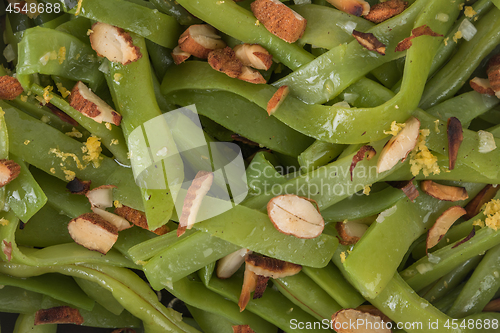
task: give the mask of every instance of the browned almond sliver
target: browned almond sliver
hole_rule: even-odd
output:
[[[419,193],[417,189],[413,183],[413,179],[412,179],[408,181],[387,181],[386,183],[395,188],[400,189],[401,189],[408,198],[412,201],[414,201],[419,195]]]
[[[232,326],[233,332],[234,333],[255,333],[250,327],[249,325],[234,325],[236,326]]]
[[[2,76],[0,76],[0,99],[5,100],[13,100],[23,92],[23,89],[21,85],[17,79],[13,77],[6,75]]]
[[[92,49],[94,49],[98,56],[104,57],[113,62],[117,62],[125,65],[136,61],[142,57],[140,50],[140,48],[134,45],[132,38],[128,32],[121,28],[97,21],[92,27],[90,36],[89,36]]]
[[[343,309],[332,315],[332,326],[337,333],[390,333],[391,331],[387,324],[380,316],[355,309]]]
[[[448,151],[449,161],[449,170],[453,170],[455,166],[459,148],[463,140],[463,131],[461,123],[458,118],[454,117],[450,117],[447,122]]]
[[[212,185],[214,176],[212,172],[202,171],[198,172],[188,189],[183,205],[182,214],[179,220],[179,225],[177,231],[177,237],[181,236],[185,231],[187,229],[191,229],[196,222],[196,217],[203,199],[210,189],[211,185]]]
[[[206,24],[201,24],[199,25],[191,25],[179,38],[178,43],[181,50],[196,57],[203,59],[206,59],[212,50],[225,48],[226,44],[217,33],[215,29],[211,26]]]
[[[284,86],[280,86],[276,92],[273,95],[269,101],[267,105],[267,111],[268,115],[272,115],[279,107],[282,104],[289,93],[289,89],[286,85]]]
[[[79,81],[72,90],[69,100],[70,105],[79,112],[99,123],[106,122],[119,126],[123,117],[89,89],[83,82]]]
[[[371,160],[376,154],[375,150],[372,146],[368,145],[363,145],[359,150],[353,157],[352,160],[350,167],[350,172],[351,182],[353,179],[353,171],[358,162],[362,161],[365,157],[365,155],[367,160]]]
[[[370,21],[375,23],[379,23],[384,21],[401,13],[407,8],[408,2],[403,1],[399,0],[389,0],[389,1],[378,3],[372,6],[368,15],[365,15],[364,18]]]
[[[429,195],[437,199],[445,201],[456,201],[465,200],[469,197],[467,191],[464,187],[459,187],[443,185],[435,182],[431,180],[425,180],[420,183],[421,189]]]
[[[244,81],[255,84],[264,84],[267,82],[266,81],[260,72],[247,66],[243,66],[242,68],[242,72],[237,78]]]
[[[251,9],[256,18],[264,25],[267,30],[281,39],[289,43],[293,43],[299,39],[303,34],[305,30],[307,22],[303,17],[282,3],[278,0],[257,0],[251,3]]]
[[[315,206],[316,202],[306,198],[291,194],[287,195],[281,195],[273,198],[268,202],[267,209],[268,214],[271,221],[277,230],[284,234],[292,235],[298,238],[314,238],[318,236],[322,233],[325,224],[323,218]]]
[[[112,248],[118,237],[118,231],[116,227],[97,214],[93,213],[86,213],[69,221],[68,228],[69,234],[76,243],[85,247],[90,250],[93,250],[105,254]]]
[[[232,276],[240,267],[244,262],[246,257],[251,251],[247,249],[243,248],[228,255],[221,259],[217,263],[217,268],[216,273],[218,278],[222,279],[226,279]]]
[[[496,299],[491,301],[483,308],[482,312],[500,312],[500,298],[498,298]]]
[[[73,180],[67,183],[66,187],[72,194],[85,195],[90,189],[91,181],[83,181],[76,177]]]
[[[257,275],[253,272],[246,268],[244,272],[244,278],[242,288],[239,299],[238,304],[241,313],[244,309],[245,309],[250,299],[251,294],[255,289],[257,281]]]
[[[85,194],[89,201],[92,207],[95,207],[103,209],[108,208],[113,206],[113,189],[117,187],[114,185],[102,185],[89,191]]]
[[[463,239],[458,242],[454,245],[453,244],[452,249],[457,247],[473,238],[475,235],[475,228],[473,227],[470,233]]]
[[[208,62],[211,67],[216,70],[224,73],[230,77],[235,78],[239,77],[242,73],[242,69],[243,65],[239,59],[237,58],[233,50],[229,47],[225,47],[224,49],[218,49],[211,51],[208,55]]]
[[[92,211],[97,214],[110,223],[116,227],[118,231],[121,231],[130,228],[132,225],[124,218],[118,215],[114,214],[102,209],[95,207],[91,207]]]
[[[178,65],[188,59],[188,58],[192,55],[188,53],[181,50],[182,49],[178,46],[176,46],[172,51],[172,53],[171,54],[175,64]]]
[[[490,83],[488,79],[478,78],[479,77],[475,77],[471,80],[470,81],[470,85],[473,90],[481,94],[486,94],[492,96],[496,95],[495,94],[495,93],[491,87]]]
[[[381,42],[371,33],[364,33],[359,31],[353,30],[352,36],[358,41],[358,43],[368,50],[377,52],[378,53],[382,55],[385,55],[386,47],[386,45]]]
[[[466,214],[465,209],[459,206],[453,206],[448,209],[437,219],[435,223],[430,229],[427,236],[426,245],[426,249],[429,249],[437,245],[447,232],[454,222],[462,216]]]
[[[38,310],[35,315],[34,325],[47,324],[74,324],[79,325],[83,324],[84,320],[80,313],[78,309],[75,309],[68,306],[61,306],[57,307]]]
[[[500,186],[488,184],[464,207],[467,213],[463,218],[470,219],[477,215],[480,211],[482,206],[486,203],[490,201],[496,194],[500,188]]]
[[[344,222],[340,222],[336,223],[336,229],[339,235],[339,240],[342,245],[351,245],[356,244],[368,229],[368,225],[351,221]]]
[[[256,285],[253,297],[253,299],[258,299],[262,297],[267,287],[267,283],[269,279],[269,277],[261,276],[262,275],[257,275],[257,278]]]
[[[263,70],[267,70],[271,67],[272,63],[272,57],[266,49],[261,46],[257,44],[248,44],[244,43],[246,44],[241,44],[234,47],[234,51],[238,59],[242,62],[244,66],[248,66],[257,69]]]
[[[74,126],[78,126],[80,124],[68,115],[52,104],[50,103],[48,103],[44,106],[47,106],[51,112],[64,122],[68,123]]]
[[[21,170],[20,165],[15,162],[11,160],[5,159],[1,159],[0,162],[0,188],[11,182],[13,180],[19,175]]]
[[[2,251],[6,257],[7,261],[11,261],[12,257],[12,242],[7,242],[4,238],[1,245]]]
[[[127,206],[123,205],[121,207],[115,208],[114,213],[124,218],[135,225],[146,230],[149,230],[147,219],[145,213]],[[167,233],[171,230],[165,225],[151,231],[158,235],[162,235]]]
[[[368,2],[361,0],[326,0],[331,4],[339,10],[355,16],[362,16],[369,14],[370,10],[370,5]]]
[[[488,63],[487,73],[489,82],[491,88],[495,93],[495,94],[499,99],[500,97],[500,54],[497,54],[490,59]]]
[[[412,32],[411,36],[404,39],[400,42],[398,44],[396,47],[395,51],[398,52],[404,51],[408,49],[412,46],[412,39],[423,35],[435,37],[442,37],[443,35],[434,32],[431,28],[426,25],[422,25],[422,26],[416,28],[412,30]]]
[[[251,253],[245,257],[246,269],[247,269],[253,272],[257,275],[268,277],[275,279],[294,275],[300,272],[302,268],[302,266],[288,262],[273,258],[261,256],[254,253]]]
[[[407,156],[414,148],[418,140],[420,125],[420,121],[414,117],[410,117],[405,123],[405,127],[395,136],[388,141],[380,153],[377,165],[377,172],[380,173],[389,170],[395,166],[399,160],[404,160]]]

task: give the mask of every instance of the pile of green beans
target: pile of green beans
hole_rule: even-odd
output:
[[[286,42],[267,30],[251,11],[252,0],[38,0],[38,8],[59,8],[32,16],[16,12],[10,1],[0,2],[0,16],[4,24],[0,76],[14,76],[24,91],[12,100],[0,100],[0,160],[9,159],[20,165],[20,175],[0,190],[0,312],[19,314],[13,329],[15,333],[52,333],[63,327],[53,324],[34,325],[37,310],[69,305],[81,313],[84,326],[108,329],[124,328],[146,333],[232,333],[234,325],[248,325],[257,333],[342,331],[332,326],[332,316],[340,310],[373,305],[391,320],[392,332],[474,333],[499,331],[500,314],[482,310],[500,295],[500,211],[494,215],[498,227],[478,226],[489,217],[482,209],[475,217],[459,218],[434,248],[428,250],[425,237],[438,218],[452,206],[466,207],[486,185],[500,185],[500,98],[474,91],[467,82],[474,77],[487,78],[488,60],[500,51],[500,0],[476,0],[460,4],[453,0],[408,0],[405,11],[378,24],[341,11],[323,0],[282,2],[307,20],[307,29],[295,43]],[[229,141],[239,146],[244,163],[248,194],[223,213],[204,219],[178,237],[180,183],[193,171],[217,167],[212,159],[174,143],[179,136],[196,146],[195,132],[181,133],[180,125],[198,131],[207,144],[207,155],[229,159],[217,144]],[[262,74],[268,83],[256,84],[229,77],[196,57],[176,65],[172,53],[182,33],[190,26],[203,23],[213,26],[227,45],[259,44],[273,56],[273,66]],[[67,191],[68,174],[91,182],[91,188],[113,184],[114,206],[124,205],[144,213],[149,230],[135,226],[121,231],[112,249],[104,255],[77,244],[68,232],[68,222],[92,210],[88,198]],[[243,248],[268,257],[303,266],[298,275],[270,278],[262,298],[251,299],[243,312],[238,306],[246,264],[225,280],[217,276],[217,260]],[[377,161],[390,137],[391,124],[405,122],[412,115],[420,120],[420,130],[429,130],[424,142],[441,172],[428,175],[411,173],[411,154],[386,172],[377,173]],[[273,197],[290,193],[313,200],[326,224],[317,238],[304,239],[280,232],[272,223],[265,208]],[[143,57],[126,65],[98,56],[88,38],[96,21],[122,28]],[[79,80],[123,117],[119,126],[94,121],[73,107],[67,95]],[[424,179],[465,188],[469,198],[452,202],[430,196],[420,182]],[[461,122],[463,138],[454,169],[449,169],[447,122],[453,116]],[[167,179],[163,188],[148,188],[136,179],[144,159],[155,160],[156,176]],[[357,242],[346,244],[337,227],[342,222],[367,223],[367,230]],[[386,46],[385,56],[367,49],[351,35],[352,29],[371,34]],[[424,24],[440,36],[415,37],[407,50],[395,51],[397,45]],[[202,129],[190,117],[176,118],[175,125],[164,122],[175,109],[196,107]],[[101,145],[97,164],[85,163],[88,139],[97,137]],[[289,87],[289,93],[274,113],[267,114],[268,102],[281,86]],[[479,130],[491,132],[496,149],[486,153],[480,152]],[[410,200],[393,182],[412,181],[419,196]],[[156,161],[152,152],[161,140],[169,155],[182,157]],[[363,145],[375,148],[375,158],[352,162]],[[206,196],[200,212],[220,205],[223,198]],[[472,39],[458,38],[465,23],[476,27]],[[148,127],[162,134],[160,140],[146,135]],[[150,232],[164,225],[169,231],[161,236]],[[174,309],[178,301],[187,305],[182,314]],[[226,189],[224,181],[215,179],[214,186]],[[134,135],[143,130],[144,144]],[[499,191],[492,200],[500,200]]]

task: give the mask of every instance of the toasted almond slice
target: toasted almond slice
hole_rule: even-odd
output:
[[[178,46],[176,46],[173,50],[171,54],[175,64],[178,65],[188,59],[188,58],[192,55],[184,51]]]
[[[144,229],[149,230],[149,227],[147,221],[146,215],[140,211],[124,205],[120,206],[122,207],[115,208],[114,213],[124,218],[135,225]],[[167,233],[171,230],[165,225],[151,231],[158,235],[162,235]]]
[[[99,123],[106,122],[112,123],[117,126],[119,126],[121,122],[122,116],[114,110],[87,87],[83,82],[79,81],[72,90],[69,101],[71,106],[72,107],[84,115]]]
[[[346,245],[351,245],[356,244],[368,229],[368,225],[351,221],[344,222],[338,222],[335,226],[340,238],[339,240],[341,244]]]
[[[390,333],[391,331],[388,324],[380,316],[354,309],[342,309],[333,314],[331,324],[337,333]]]
[[[470,85],[473,90],[481,94],[486,94],[492,96],[496,95],[495,94],[495,93],[491,87],[490,83],[488,79],[478,78],[479,77],[475,77],[471,80],[470,81]]]
[[[8,242],[4,239],[1,245],[2,251],[5,254],[7,261],[11,261],[12,257],[12,243],[10,242]]]
[[[488,65],[487,72],[489,83],[492,89],[497,97],[500,98],[500,54],[497,54],[490,59]]]
[[[84,320],[80,313],[78,309],[75,309],[68,306],[60,306],[47,309],[42,309],[38,310],[35,314],[34,325],[47,324],[74,324],[79,325],[83,324]]]
[[[94,250],[99,252],[105,254],[109,251],[117,240],[118,236],[118,231],[116,227],[97,214],[93,213],[86,213],[69,221],[68,228],[69,234],[76,243],[85,247],[90,250]]]
[[[247,268],[246,267],[244,274],[244,278],[242,288],[239,299],[238,304],[241,313],[245,308],[250,300],[251,293],[255,290],[257,279],[257,275],[252,271],[251,271]]]
[[[221,259],[217,263],[217,268],[216,273],[218,278],[222,279],[226,279],[232,276],[240,267],[244,262],[246,257],[251,251],[245,248],[242,248],[228,255]]]
[[[211,185],[212,185],[214,176],[212,172],[202,171],[197,172],[194,180],[189,187],[183,204],[182,214],[179,220],[179,226],[177,230],[177,236],[181,236],[185,231],[187,229],[191,229],[196,222],[196,217],[203,199],[210,189]]]
[[[257,274],[257,279],[254,293],[253,298],[254,299],[258,299],[262,297],[267,287],[267,283],[269,279],[269,277],[258,275]]]
[[[498,298],[496,299],[491,301],[483,308],[482,312],[500,312],[500,298]]]
[[[403,1],[399,0],[391,0],[384,2],[375,4],[370,8],[370,12],[363,17],[368,20],[375,23],[379,23],[384,21],[401,13],[407,8],[408,2]]]
[[[284,85],[285,86],[280,86],[276,92],[273,95],[269,101],[267,105],[267,111],[268,115],[272,115],[280,106],[288,95],[289,94],[289,90],[288,86]]]
[[[453,225],[453,223],[461,217],[466,214],[466,210],[459,206],[453,206],[448,209],[444,212],[441,215],[436,221],[434,225],[430,229],[427,236],[426,245],[427,250],[437,245],[447,232],[449,228]]]
[[[419,195],[419,193],[417,189],[413,183],[413,177],[411,180],[407,181],[387,181],[388,184],[393,187],[399,189],[401,189],[408,198],[412,201],[414,201]]]
[[[356,155],[353,156],[352,161],[350,166],[350,170],[351,182],[353,179],[353,171],[358,162],[362,161],[365,157],[365,155],[368,161],[376,155],[376,151],[375,150],[372,146],[368,145],[363,145],[359,150]]]
[[[244,66],[247,66],[262,70],[267,70],[271,67],[272,63],[272,57],[266,49],[261,46],[257,44],[246,44],[241,44],[234,47],[234,51],[237,58],[242,62]]]
[[[273,198],[268,202],[267,209],[268,214],[271,221],[277,230],[285,234],[294,236],[298,238],[314,238],[320,235],[324,228],[324,220],[318,210],[314,207],[315,201],[295,195],[291,194],[289,195],[281,195]]]
[[[13,100],[23,92],[23,89],[21,85],[17,79],[13,77],[6,75],[2,76],[0,76],[0,99],[5,100]]]
[[[110,223],[116,227],[118,231],[121,231],[127,229],[131,227],[130,223],[124,218],[118,215],[114,214],[102,209],[95,207],[91,207],[92,211],[97,214]]]
[[[247,66],[242,66],[242,72],[237,78],[244,81],[255,84],[264,84],[267,82],[266,81],[260,72]]]
[[[368,2],[361,0],[326,0],[331,4],[339,10],[352,15],[357,16],[361,16],[368,15],[370,11],[370,5]]]
[[[0,159],[0,188],[11,182],[13,180],[19,175],[21,170],[20,165],[15,162],[11,160],[4,159]]]
[[[180,49],[185,52],[201,59],[206,59],[212,50],[225,48],[226,44],[216,32],[216,31],[212,26],[205,24],[201,24],[199,25],[192,25],[180,36],[178,41]]]
[[[456,201],[465,200],[469,197],[467,191],[464,187],[459,187],[443,185],[435,182],[431,180],[425,180],[420,183],[421,189],[429,195],[437,199],[445,201]]]
[[[358,41],[358,43],[367,49],[371,51],[374,51],[382,55],[385,55],[386,49],[386,45],[381,42],[371,33],[364,33],[359,31],[353,30],[352,36]]]
[[[463,218],[470,219],[477,215],[480,211],[484,204],[490,201],[496,194],[500,188],[500,186],[488,184],[464,207],[467,213]]]
[[[92,207],[95,207],[103,209],[108,208],[113,206],[113,189],[117,187],[114,185],[102,185],[89,191],[85,194],[89,201]]]
[[[255,274],[275,279],[294,275],[300,272],[302,268],[302,266],[288,262],[279,260],[274,258],[266,257],[252,253],[245,257],[246,269],[247,269],[255,273]]]
[[[453,170],[455,166],[459,148],[463,140],[463,131],[461,123],[458,118],[454,117],[450,117],[447,122],[448,151],[449,161],[449,170]]]
[[[395,166],[399,160],[404,160],[407,156],[414,148],[418,140],[420,125],[420,121],[414,117],[410,117],[405,123],[405,127],[395,136],[389,140],[381,151],[377,165],[377,172],[380,173],[389,170]]]
[[[239,77],[242,73],[242,69],[243,65],[240,60],[236,58],[234,51],[229,47],[222,49],[218,49],[211,51],[208,55],[208,62],[211,67],[216,70],[224,73],[230,77],[235,78]]]
[[[307,23],[306,19],[282,3],[278,0],[257,0],[251,3],[251,9],[256,18],[263,24],[268,31],[283,40],[289,43],[293,43],[299,39],[304,33]]]
[[[408,49],[412,46],[412,39],[424,35],[436,37],[442,37],[443,35],[436,33],[430,29],[427,25],[423,25],[421,26],[416,28],[412,30],[412,32],[411,36],[404,39],[400,42],[398,44],[395,49],[396,52],[399,52],[404,51]]]
[[[234,325],[236,326],[232,326],[233,332],[234,333],[255,333],[250,327],[249,325]]]
[[[83,181],[76,177],[73,180],[67,183],[66,187],[72,194],[85,195],[90,189],[91,181]]]
[[[92,49],[94,49],[98,56],[104,57],[113,62],[117,62],[125,65],[136,61],[142,57],[142,54],[139,47],[134,45],[132,38],[128,32],[121,28],[97,21],[92,27],[90,36],[89,36]]]
[[[374,315],[380,317],[383,321],[387,323],[391,322],[391,319],[388,317],[380,310],[374,306],[372,305],[361,305],[356,308],[356,310],[357,310]]]
[[[454,245],[453,244],[452,249],[457,247],[473,238],[475,235],[475,229],[473,226],[472,229],[470,233],[463,239],[458,242]]]
[[[64,122],[68,123],[74,126],[78,126],[80,124],[68,115],[52,104],[50,103],[48,103],[44,106],[47,106],[51,112]]]

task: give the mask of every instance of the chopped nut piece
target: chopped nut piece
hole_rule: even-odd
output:
[[[338,222],[335,226],[340,238],[339,240],[342,245],[352,245],[357,243],[364,234],[369,227],[365,224],[359,223],[351,221],[347,221],[345,222]]]
[[[85,247],[90,250],[94,250],[99,252],[105,254],[109,251],[116,241],[118,237],[118,231],[116,227],[95,213],[86,213],[68,222],[68,228],[69,234],[76,243]]]
[[[381,42],[371,33],[364,33],[359,31],[353,30],[352,36],[358,41],[358,43],[367,49],[371,51],[375,51],[381,55],[385,55],[386,47],[386,45]]]
[[[249,325],[234,325],[236,326],[232,326],[233,332],[234,333],[255,333],[250,327]]]
[[[463,239],[456,243],[456,244],[452,246],[452,249],[457,247],[473,238],[475,235],[475,228],[473,227],[470,233]]]
[[[244,278],[242,288],[239,299],[238,304],[241,313],[245,308],[250,300],[251,293],[255,290],[255,289],[257,281],[257,275],[252,271],[250,271],[247,267],[244,272]]]
[[[370,8],[370,12],[363,17],[368,20],[375,23],[379,23],[384,21],[401,13],[407,8],[408,2],[403,1],[399,0],[389,0],[389,1],[378,3],[374,5]]]
[[[261,46],[257,44],[248,44],[244,43],[246,44],[241,44],[234,47],[234,51],[237,58],[242,62],[244,66],[247,66],[262,70],[267,70],[271,67],[272,63],[272,57],[266,49]]]
[[[414,117],[410,117],[405,123],[405,127],[395,136],[388,141],[381,152],[377,165],[377,172],[380,173],[389,170],[395,166],[399,160],[404,161],[409,153],[411,152],[416,145],[419,137],[420,121]]]
[[[482,312],[500,312],[500,298],[498,298],[496,299],[491,301],[483,308]]]
[[[260,23],[264,25],[267,30],[281,39],[289,43],[293,43],[299,39],[303,34],[305,30],[307,22],[303,17],[282,3],[278,0],[257,0],[251,3],[251,10]]]
[[[201,171],[198,172],[188,189],[183,205],[182,214],[179,220],[179,226],[177,230],[177,236],[181,236],[185,231],[187,229],[191,229],[196,222],[196,217],[203,199],[210,189],[214,177],[213,172]]]
[[[365,155],[367,160],[371,160],[376,154],[375,150],[372,146],[368,145],[363,145],[359,150],[356,155],[353,156],[352,161],[350,167],[350,172],[351,182],[353,179],[353,171],[358,162],[362,161],[365,157]]]
[[[262,275],[257,275],[257,277],[255,289],[253,297],[253,299],[258,299],[262,297],[267,287],[267,283],[269,279],[269,277],[261,276]]]
[[[80,313],[78,309],[75,309],[68,306],[60,306],[47,309],[41,309],[36,312],[35,316],[34,325],[47,324],[74,324],[79,325],[83,324],[84,320]]]
[[[92,211],[97,214],[110,223],[116,227],[118,231],[121,231],[127,229],[131,227],[130,223],[124,218],[118,215],[114,214],[102,209],[95,207],[91,207]]]
[[[496,194],[500,188],[500,186],[488,184],[464,207],[467,213],[463,218],[470,219],[480,213],[481,207],[492,199]]]
[[[413,183],[413,179],[412,179],[408,181],[388,181],[387,183],[391,186],[398,189],[401,189],[408,198],[412,201],[414,201],[419,195],[419,193],[417,189]]]
[[[114,213],[124,218],[135,225],[144,229],[149,230],[149,227],[147,221],[146,215],[140,211],[121,204],[116,206]],[[162,235],[167,233],[171,230],[165,225],[151,231],[158,235]]]
[[[235,53],[230,47],[227,47],[223,49],[212,50],[208,55],[208,62],[211,67],[216,70],[224,73],[230,77],[236,78],[242,74],[242,69],[243,65],[240,60],[237,59]]]
[[[269,101],[267,105],[267,111],[268,115],[272,115],[279,107],[282,104],[289,93],[289,89],[287,85],[283,86],[280,86],[277,91],[273,94],[272,98]]]
[[[294,275],[300,272],[302,268],[302,266],[288,262],[279,260],[274,258],[266,257],[252,253],[245,257],[246,269],[247,269],[255,273],[255,274],[275,279]]]
[[[114,185],[103,185],[89,191],[85,194],[91,204],[91,206],[103,209],[108,208],[113,206],[113,195],[112,197],[113,189],[117,187]]]
[[[114,110],[94,93],[83,83],[80,80],[72,89],[69,101],[72,107],[84,115],[94,120],[99,123],[105,122],[112,123],[117,126],[119,126],[121,122],[122,116]]]
[[[19,175],[21,168],[20,170],[20,165],[11,160],[4,159],[0,159],[0,188],[11,182],[13,180]]]
[[[458,118],[454,117],[450,117],[448,120],[447,125],[448,148],[449,166],[449,170],[453,170],[455,166],[459,148],[463,140],[463,131],[461,123]]]
[[[2,248],[2,252],[5,254],[7,261],[11,261],[12,257],[12,243],[10,242],[8,242],[4,239],[1,246]]]
[[[45,104],[50,110],[52,113],[56,115],[59,119],[74,126],[78,126],[80,124],[79,123],[62,111],[50,103]],[[43,122],[44,117],[46,117],[47,121],[47,122],[51,120],[49,118],[44,115],[41,119]]]
[[[218,278],[222,279],[226,279],[232,276],[239,268],[245,260],[245,258],[251,251],[247,249],[243,248],[228,255],[221,259],[217,263],[217,268],[216,273]]]
[[[174,48],[171,54],[175,64],[178,65],[188,59],[188,58],[192,55],[188,53],[181,50],[182,49],[178,46]]]
[[[5,100],[13,100],[23,92],[23,89],[21,85],[17,79],[13,77],[6,75],[2,76],[0,76],[0,99]]]
[[[266,81],[260,72],[247,66],[243,66],[242,68],[242,72],[237,78],[244,81],[255,84],[264,84],[267,82]]]
[[[475,77],[471,80],[470,81],[470,85],[473,90],[481,94],[485,94],[493,96],[495,95],[495,93],[491,87],[488,79],[478,78],[479,77]]]
[[[370,4],[363,0],[326,0],[331,4],[339,10],[355,16],[364,16],[369,14],[370,10]]]
[[[198,25],[192,25],[180,36],[178,41],[180,49],[185,52],[201,59],[206,59],[212,50],[225,48],[226,44],[216,32],[214,28],[206,24],[202,24]]]
[[[500,98],[500,54],[497,54],[490,59],[488,63],[487,73],[489,82],[492,89],[497,97]]]
[[[396,47],[395,52],[405,51],[405,50],[409,49],[412,45],[412,39],[424,35],[436,37],[441,37],[444,35],[438,34],[433,31],[426,25],[422,25],[422,26],[416,28],[412,30],[411,36],[404,39],[400,42],[398,44]]]
[[[355,309],[343,309],[333,314],[331,323],[332,327],[335,327],[337,333],[391,333],[391,330],[383,319],[377,315]],[[353,327],[352,323],[358,323]]]
[[[85,195],[90,189],[91,181],[83,181],[75,177],[73,180],[67,183],[66,187],[72,194]]]
[[[452,225],[457,220],[462,216],[466,214],[466,210],[459,206],[453,206],[442,213],[442,215],[437,219],[435,223],[430,229],[427,236],[426,245],[426,250],[430,249],[439,243],[439,242],[444,236]]]
[[[142,57],[142,54],[139,47],[135,46],[131,37],[130,34],[123,29],[101,22],[97,22],[92,27],[92,32],[89,37],[92,49],[94,49],[98,56],[104,57],[113,62],[117,62],[125,65],[136,61]]]
[[[443,185],[435,182],[431,180],[425,180],[420,183],[421,189],[429,195],[437,199],[445,201],[456,201],[467,200],[468,196],[467,190],[463,187],[459,187]]]
[[[289,195],[281,195],[273,198],[268,202],[267,209],[268,214],[271,221],[277,230],[285,234],[294,236],[298,238],[314,238],[318,236],[322,233],[325,224],[323,218],[317,209],[314,207],[315,201],[295,195],[291,194]]]

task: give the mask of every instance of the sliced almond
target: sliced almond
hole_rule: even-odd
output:
[[[97,21],[92,27],[90,36],[89,36],[92,49],[94,49],[98,56],[104,57],[113,62],[117,62],[125,65],[136,61],[142,57],[142,54],[139,47],[134,45],[132,38],[128,32],[121,28]]]
[[[490,201],[496,194],[500,188],[500,186],[488,184],[464,207],[467,213],[463,218],[470,219],[477,215],[480,211],[484,204]]]
[[[1,246],[2,250],[2,251],[6,257],[7,261],[11,261],[12,257],[12,243],[10,242],[8,242],[4,239]]]
[[[232,326],[233,332],[234,333],[255,333],[250,327],[249,325],[234,325],[236,326]]]
[[[475,228],[473,227],[470,233],[463,239],[458,242],[454,245],[453,244],[452,249],[457,247],[464,243],[465,243],[471,239],[475,236]]]
[[[454,117],[450,117],[447,122],[448,151],[449,161],[449,170],[453,170],[455,166],[459,148],[463,140],[463,131],[461,123],[458,118]]]
[[[72,90],[69,100],[71,107],[88,117],[99,123],[106,122],[119,126],[121,122],[122,116],[91,91],[83,82],[79,81]]]
[[[85,195],[90,189],[91,181],[83,181],[76,177],[73,180],[67,183],[66,187],[72,194]]]
[[[47,324],[71,324],[82,325],[84,322],[84,320],[80,313],[78,309],[75,309],[68,306],[60,306],[47,309],[42,309],[38,310],[35,314],[34,325]]]
[[[266,81],[260,72],[247,66],[242,66],[242,72],[237,78],[244,81],[255,84],[264,84],[267,82]]]
[[[188,189],[183,205],[182,214],[179,220],[179,226],[177,230],[177,236],[181,236],[185,231],[187,229],[191,229],[196,222],[196,217],[203,199],[210,189],[211,185],[212,185],[214,176],[212,172],[202,171],[198,172]]]
[[[240,60],[236,58],[234,51],[229,47],[222,49],[218,49],[211,51],[208,55],[208,62],[211,67],[216,70],[224,73],[230,77],[235,78],[239,77],[242,73],[242,69],[243,65]]]
[[[113,189],[117,187],[114,185],[102,185],[89,191],[85,194],[89,201],[92,207],[95,207],[103,209],[108,208],[113,206]]]
[[[353,171],[358,162],[362,161],[365,157],[366,155],[366,159],[369,160],[375,156],[376,155],[376,151],[375,150],[372,146],[368,145],[363,145],[359,150],[356,155],[353,156],[352,161],[350,166],[350,170],[351,182],[353,179]]]
[[[401,0],[391,0],[379,3],[371,6],[370,11],[364,18],[372,22],[376,23],[380,23],[403,12],[406,8],[409,3]]]
[[[114,213],[124,218],[135,225],[144,229],[149,230],[149,227],[147,221],[146,215],[140,211],[124,205],[120,206],[122,207],[115,208]],[[158,235],[162,235],[167,233],[171,230],[165,225],[164,225],[152,231],[154,233]]]
[[[495,93],[495,94],[499,99],[500,97],[500,54],[497,54],[490,59],[488,63],[487,73],[489,82],[491,88]]]
[[[15,162],[11,160],[4,159],[0,159],[0,188],[11,182],[13,180],[19,175],[21,170],[20,165]]]
[[[252,253],[245,257],[246,269],[251,271],[258,275],[266,277],[270,277],[274,279],[281,278],[294,275],[300,272],[302,268],[302,266],[288,262],[282,261],[274,258],[266,257]]]
[[[90,250],[93,250],[105,254],[109,251],[117,240],[118,236],[118,231],[116,227],[97,214],[93,213],[86,213],[68,222],[68,228],[69,234],[76,243],[85,247]]]
[[[50,103],[48,103],[44,106],[47,106],[51,112],[64,122],[71,124],[73,126],[79,126],[79,123],[72,118],[68,115],[52,104]]]
[[[307,23],[306,19],[282,3],[278,0],[257,0],[251,3],[251,10],[260,23],[262,23],[268,31],[283,40],[289,43],[293,43],[299,39],[304,33]]]
[[[257,69],[263,70],[267,70],[271,67],[272,63],[272,57],[266,49],[261,46],[257,44],[241,44],[234,47],[234,51],[237,58],[242,62],[244,66],[248,66]]]
[[[267,287],[267,282],[268,284],[269,277],[258,275],[257,276],[257,277],[255,289],[253,297],[253,299],[258,299],[262,297]]]
[[[199,25],[192,25],[180,36],[178,41],[180,49],[185,52],[201,59],[206,59],[211,50],[226,48],[226,44],[217,33],[215,29],[211,26],[206,24],[201,24]]]
[[[370,5],[368,2],[361,0],[326,0],[331,4],[339,10],[352,15],[357,16],[362,16],[369,14],[370,10]]]
[[[353,30],[352,36],[357,40],[359,44],[363,46],[365,48],[371,51],[374,51],[382,55],[385,55],[386,49],[386,45],[381,42],[371,33],[364,33],[359,31]]]
[[[184,51],[178,46],[176,46],[172,51],[172,53],[171,54],[175,64],[178,65],[188,59],[188,58],[192,55]]]
[[[420,125],[420,121],[414,117],[410,117],[405,123],[405,127],[395,136],[389,140],[381,151],[377,165],[377,172],[380,173],[391,169],[397,164],[399,160],[404,160],[407,156],[414,148],[418,140]]]
[[[288,95],[289,94],[289,90],[288,86],[284,85],[285,86],[280,86],[276,92],[273,95],[269,101],[267,105],[267,111],[268,115],[272,115],[280,106]]]
[[[377,315],[355,309],[343,309],[332,315],[332,320],[331,324],[334,330],[338,333],[391,333],[390,325]]]
[[[435,182],[431,180],[425,180],[420,183],[421,189],[429,195],[437,199],[445,201],[459,201],[468,199],[468,195],[467,190],[463,187],[459,187],[443,185]]]
[[[217,268],[216,273],[218,278],[222,279],[226,279],[231,277],[241,266],[244,262],[246,257],[251,251],[247,249],[243,248],[228,255],[221,259],[217,263]]]
[[[251,294],[255,289],[257,281],[257,276],[254,272],[249,270],[250,269],[245,269],[244,276],[243,284],[238,303],[239,308],[241,313],[245,308],[250,300]]]
[[[496,299],[491,301],[483,308],[482,312],[500,312],[500,298],[498,298]]]
[[[436,221],[434,225],[430,228],[427,236],[426,245],[426,249],[429,249],[437,245],[447,232],[449,228],[453,225],[453,223],[461,217],[466,214],[466,210],[459,206],[453,206],[446,210]]]
[[[13,77],[6,75],[2,76],[0,76],[0,99],[5,100],[13,100],[23,92],[23,89],[21,85],[17,79]]]
[[[282,233],[300,238],[313,238],[317,237],[322,233],[325,224],[323,218],[314,205],[315,201],[295,195],[290,194],[288,195],[283,195],[272,198],[268,203],[267,210],[269,217],[276,229]]]
[[[355,309],[357,310],[374,315],[380,317],[383,321],[387,323],[391,322],[391,319],[388,317],[380,310],[374,306],[372,305],[363,305],[359,306]]]
[[[102,209],[95,207],[91,207],[92,211],[97,214],[110,223],[116,227],[118,231],[121,231],[127,229],[131,227],[130,223],[124,218],[118,215],[114,214]]]
[[[412,46],[412,39],[424,35],[436,37],[442,37],[443,35],[436,33],[433,31],[427,25],[423,25],[421,26],[416,28],[412,30],[411,36],[404,39],[400,42],[398,44],[395,49],[396,52],[399,52],[404,51],[408,49]]]
[[[346,245],[352,245],[357,243],[368,229],[368,225],[351,221],[344,222],[338,222],[335,226],[340,238],[339,240],[341,244]]]
[[[398,189],[401,189],[408,198],[412,201],[414,201],[419,195],[419,193],[417,189],[413,183],[413,179],[412,179],[408,181],[388,181],[387,183],[391,186]]]
[[[486,94],[492,96],[496,95],[495,94],[495,93],[491,87],[490,83],[488,79],[478,78],[479,77],[475,77],[471,80],[470,81],[470,85],[473,90],[481,94]]]

